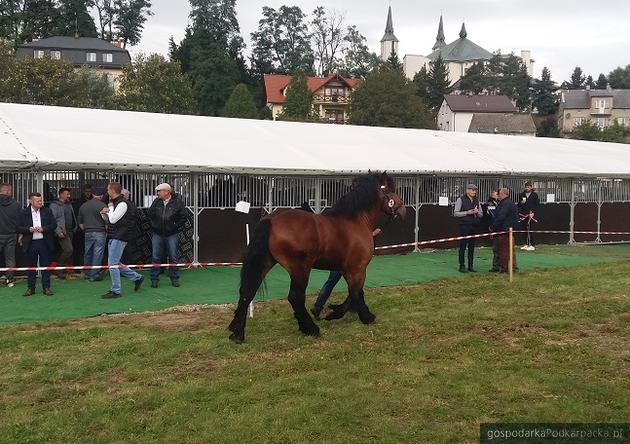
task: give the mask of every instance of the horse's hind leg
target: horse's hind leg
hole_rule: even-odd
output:
[[[314,322],[307,310],[305,304],[305,293],[308,283],[309,269],[297,271],[289,272],[291,279],[291,284],[288,296],[288,300],[292,306],[300,331],[309,336],[319,336],[319,328]]]
[[[349,295],[342,304],[336,305],[328,305],[331,310],[325,318],[327,320],[341,319],[351,308],[356,310],[360,320],[365,324],[371,324],[375,319],[375,315],[371,313],[365,302],[363,289],[365,278],[365,273],[350,274],[346,274],[345,278],[348,284]]]
[[[264,278],[269,271],[276,263],[271,257],[266,258],[260,274],[253,279],[249,280],[242,280],[242,282],[239,293],[239,301],[236,309],[234,313],[234,317],[228,328],[232,333],[229,339],[239,344],[240,343],[244,342],[244,332],[246,323],[248,307],[254,298]]]

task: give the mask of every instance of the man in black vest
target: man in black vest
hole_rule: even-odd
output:
[[[105,299],[113,299],[121,296],[121,283],[120,276],[121,274],[134,282],[134,291],[138,291],[143,281],[143,276],[125,266],[119,268],[121,258],[127,243],[131,240],[135,215],[133,211],[122,196],[122,187],[120,183],[112,182],[107,186],[107,193],[110,199],[108,206],[102,209],[101,213],[107,224],[106,228],[108,240],[108,263],[112,284],[111,290],[101,297]]]
[[[538,194],[534,190],[532,181],[525,182],[524,191],[519,195],[518,209],[520,214],[521,224],[521,230],[525,232],[522,250],[531,251],[535,250],[533,235],[531,233],[532,224],[536,222],[536,212],[540,202]]]
[[[43,206],[43,199],[41,193],[31,193],[29,196],[30,205],[19,213],[17,223],[17,232],[22,235],[22,247],[27,256],[29,267],[38,267],[38,261],[40,266],[45,267],[50,266],[50,256],[54,249],[54,233],[56,226],[56,221],[51,210]],[[31,296],[35,293],[36,281],[36,271],[28,272],[28,287],[23,296]],[[54,294],[50,288],[50,271],[42,271],[42,283],[43,293],[47,296],[51,296]]]
[[[459,232],[461,236],[466,236],[475,234],[477,226],[483,215],[482,210],[477,195],[477,186],[473,184],[469,184],[465,194],[458,198],[455,204],[454,215],[459,220]],[[459,251],[459,271],[463,273],[476,271],[473,266],[474,258],[475,239],[460,240]],[[468,248],[468,269],[465,265],[465,256],[466,248]]]

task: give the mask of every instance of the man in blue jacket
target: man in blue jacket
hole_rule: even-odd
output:
[[[496,210],[495,219],[490,228],[491,231],[507,231],[518,223],[518,207],[509,197],[509,190],[506,188],[500,188],[498,195],[499,204]],[[507,273],[509,268],[509,242],[508,235],[499,235],[499,265],[500,273]]]

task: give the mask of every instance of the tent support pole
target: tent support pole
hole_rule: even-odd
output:
[[[420,195],[420,180],[419,176],[416,176],[415,204],[414,208],[415,210],[415,216],[414,239],[415,244],[414,247],[414,252],[419,252],[420,250],[418,244],[419,240],[420,222],[420,209],[421,207],[419,193]]]
[[[196,173],[191,173],[190,179],[193,184],[193,235],[194,239],[193,246],[193,262],[195,263],[199,262],[199,177]]]
[[[574,230],[575,224],[575,205],[576,207],[575,198],[575,185],[573,179],[571,182],[571,195],[570,212],[569,235],[569,239],[568,243],[572,245],[576,243],[575,240]]]

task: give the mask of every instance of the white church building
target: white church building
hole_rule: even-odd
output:
[[[429,55],[406,54],[403,59],[403,68],[406,76],[411,79],[424,67],[430,70],[430,63],[435,60],[441,55],[448,67],[450,81],[455,84],[475,62],[488,62],[494,54],[478,45],[469,39],[465,24],[463,24],[457,39],[447,45],[444,30],[443,19],[441,15],[436,41]],[[398,53],[399,41],[394,34],[391,5],[388,11],[385,33],[381,41],[381,60],[387,60],[393,52]],[[519,56],[526,67],[529,75],[534,76],[534,61],[531,57],[531,51],[523,50]]]

